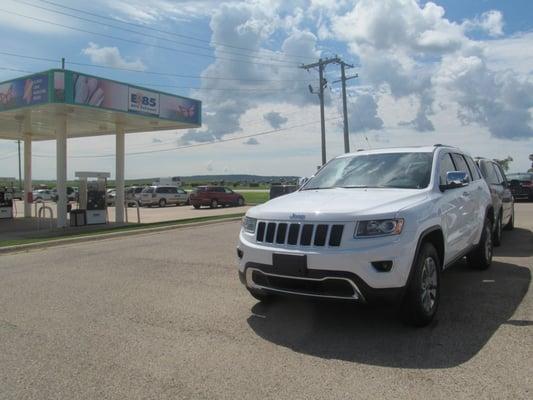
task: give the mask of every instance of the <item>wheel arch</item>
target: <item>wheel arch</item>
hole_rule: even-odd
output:
[[[442,230],[440,226],[433,226],[423,231],[420,236],[418,241],[415,253],[415,261],[422,245],[427,242],[432,244],[435,248],[439,256],[440,266],[441,270],[443,269],[445,257],[445,246],[444,235]]]
[[[495,217],[494,210],[492,204],[488,206],[485,213],[485,217],[489,219],[494,226]]]

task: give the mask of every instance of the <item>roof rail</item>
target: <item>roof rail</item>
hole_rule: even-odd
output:
[[[449,145],[445,144],[443,144],[437,143],[439,144],[434,144],[434,147],[448,147],[455,148],[456,146]]]

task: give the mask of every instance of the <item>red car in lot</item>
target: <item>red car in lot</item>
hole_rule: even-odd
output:
[[[212,208],[217,208],[219,205],[224,206],[240,206],[244,205],[244,197],[240,194],[228,188],[220,186],[200,186],[195,188],[189,197],[190,204],[196,209],[198,209],[202,206],[208,206]]]

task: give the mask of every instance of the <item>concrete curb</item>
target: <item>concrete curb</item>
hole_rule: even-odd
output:
[[[0,254],[5,254],[45,248],[71,244],[81,242],[96,241],[136,235],[156,233],[176,229],[210,225],[235,221],[240,221],[243,217],[230,217],[213,220],[169,225],[151,228],[149,227],[116,232],[104,232],[96,234],[89,234],[85,236],[80,236],[69,238],[52,239],[40,242],[0,247]]]

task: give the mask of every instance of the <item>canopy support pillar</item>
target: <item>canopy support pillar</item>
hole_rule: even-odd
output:
[[[31,121],[28,115],[24,121],[24,129],[23,133],[24,147],[24,194],[23,198],[24,202],[24,218],[31,218],[31,202],[29,201],[32,194],[32,149],[31,126]]]
[[[116,124],[116,161],[115,184],[116,189],[115,206],[115,223],[124,223],[125,218],[125,184],[124,180],[125,164],[125,136],[124,127],[120,124]]]
[[[57,228],[63,228],[67,226],[67,122],[66,115],[56,115],[56,164],[57,194],[58,198],[57,205]]]

